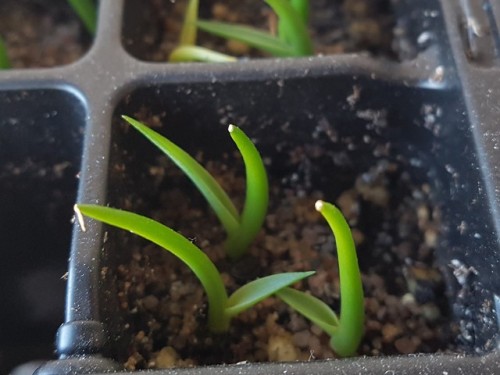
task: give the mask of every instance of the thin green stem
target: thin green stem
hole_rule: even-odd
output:
[[[290,0],[290,3],[295,12],[297,13],[304,24],[307,28],[309,21],[309,0]],[[294,31],[289,29],[290,24],[283,20],[283,18],[280,18],[278,24],[278,35],[280,39],[286,41],[287,44],[292,42],[290,36],[288,35]]]
[[[249,139],[243,131],[234,125],[230,125],[228,128],[230,135],[241,153],[245,165],[246,177],[246,196],[243,210],[239,220],[240,222],[238,229],[228,234],[225,246],[227,253],[234,259],[242,256],[261,229],[264,222],[268,207],[269,195],[268,179],[266,170],[259,152],[252,141]]]
[[[186,10],[183,24],[180,37],[179,44],[181,46],[187,46],[196,44],[197,34],[197,28],[196,24],[198,17],[199,4],[199,0],[189,0]]]
[[[363,290],[354,241],[348,224],[340,210],[333,205],[322,201],[317,201],[315,207],[325,218],[333,231],[335,238],[339,267],[341,309],[338,329],[332,334],[330,343],[335,352],[342,356],[348,356],[353,354],[357,350],[363,334],[364,318],[364,303]]]
[[[0,69],[9,69],[11,68],[11,64],[8,56],[7,47],[3,39],[0,36]]]
[[[290,2],[292,6],[299,15],[305,25],[308,25],[309,22],[310,8],[309,0],[290,0]]]
[[[97,21],[97,12],[96,7],[93,0],[68,0],[68,2],[77,14],[90,34],[95,36]]]
[[[288,0],[265,0],[277,14],[279,19],[279,31],[284,33],[286,42],[290,44],[293,49],[293,55],[298,56],[305,56],[312,55],[313,51],[311,40],[309,36],[306,24],[303,22],[302,17],[294,8]]]

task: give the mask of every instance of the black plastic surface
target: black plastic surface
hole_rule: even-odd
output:
[[[83,105],[79,98],[64,89],[40,89],[34,90],[13,90],[0,92],[0,189],[0,245],[2,257],[0,264],[0,373],[6,373],[13,365],[28,361],[54,358],[54,333],[64,317],[64,304],[71,229],[72,206],[76,196],[77,176],[80,166],[85,113]]]
[[[1,266],[5,270],[0,278],[1,299],[8,298],[12,311],[2,306],[0,328],[0,372],[9,370],[13,365],[39,357],[29,345],[41,346],[45,360],[59,324],[65,322],[59,333],[58,352],[62,359],[44,365],[39,374],[95,373],[120,368],[98,354],[114,351],[108,347],[120,335],[109,323],[116,319],[102,306],[108,302],[100,299],[100,275],[103,234],[100,225],[90,225],[85,233],[75,228],[71,250],[65,317],[62,313],[61,277],[65,273],[69,247],[71,207],[75,197],[77,172],[80,177],[78,202],[107,202],[107,176],[111,141],[123,141],[111,126],[113,115],[133,111],[144,105],[159,110],[165,107],[179,123],[200,125],[200,121],[226,127],[223,116],[255,131],[254,137],[264,139],[273,132],[279,134],[285,122],[310,141],[312,127],[324,119],[344,135],[353,137],[361,150],[371,152],[375,143],[390,142],[395,160],[409,164],[414,178],[431,183],[442,202],[448,224],[437,256],[449,277],[447,285],[455,318],[460,324],[460,344],[477,355],[388,357],[294,364],[280,364],[176,370],[171,373],[189,374],[218,373],[318,374],[338,372],[353,373],[406,374],[465,373],[489,374],[500,373],[497,344],[498,330],[494,296],[500,294],[500,125],[500,90],[498,60],[498,30],[500,11],[496,1],[410,0],[394,1],[399,35],[393,40],[402,61],[389,61],[362,55],[345,55],[289,60],[266,59],[225,65],[159,64],[139,62],[125,51],[121,37],[138,31],[130,22],[122,24],[124,0],[100,1],[99,31],[92,49],[76,64],[49,70],[0,71],[0,172],[10,163],[19,162],[27,170],[26,155],[49,165],[35,171],[52,170],[64,176],[56,180],[29,178],[22,174],[1,174],[0,219],[8,229],[0,228]],[[357,110],[387,110],[388,127],[371,129],[367,120],[357,116]],[[45,324],[30,318],[41,299],[55,298]],[[438,130],[422,120],[422,110],[426,104],[442,110]],[[346,100],[356,84],[362,89],[360,100],[352,110]],[[21,286],[26,278],[36,280],[27,286],[36,298],[25,303]],[[368,154],[353,152],[349,154],[356,165],[369,166]],[[56,221],[45,220],[44,214],[54,210]],[[217,108],[229,108],[225,113],[218,113]],[[464,280],[459,272],[469,270]],[[178,132],[181,142],[187,136]],[[74,88],[65,90],[68,81]]]

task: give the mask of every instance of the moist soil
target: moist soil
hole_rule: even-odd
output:
[[[336,357],[328,345],[328,336],[276,298],[271,297],[233,319],[230,330],[225,334],[219,335],[208,333],[206,322],[207,301],[203,289],[191,271],[169,253],[131,234],[109,228],[106,234],[105,257],[109,258],[101,274],[103,283],[109,283],[104,298],[118,303],[120,314],[109,304],[103,308],[111,311],[102,315],[114,317],[109,323],[122,336],[113,338],[122,351],[110,353],[129,369],[177,367],[239,362],[312,360]],[[433,201],[430,185],[414,182],[401,165],[382,158],[360,173],[333,202],[339,206],[349,221],[357,247],[365,295],[365,334],[357,354],[371,356],[454,351],[453,337],[457,336],[456,329],[450,321],[441,273],[435,263],[434,254],[442,225],[441,210]],[[223,252],[224,230],[204,200],[185,175],[164,156],[159,156],[150,163],[143,160],[132,160],[128,151],[114,144],[110,186],[117,189],[109,205],[140,213],[166,224],[191,240],[210,257],[220,271],[229,293],[255,278],[280,272],[315,270],[316,274],[294,286],[320,298],[338,312],[340,303],[338,269],[333,235],[323,218],[314,209],[315,200],[324,198],[323,191],[313,191],[307,194],[298,185],[270,176],[270,206],[263,229],[243,258],[232,263]],[[245,182],[241,157],[235,152],[224,153],[215,158],[200,152],[195,156],[217,179],[240,208],[243,202]],[[305,158],[303,149],[299,145],[288,157],[299,169]],[[137,117],[154,126],[161,126],[161,118],[137,113]],[[272,167],[274,159],[266,157],[267,167]],[[162,154],[151,145],[152,152]]]
[[[64,0],[51,0],[50,2],[38,0],[9,0],[0,2],[0,35],[6,43],[9,58],[13,68],[53,67],[68,64],[77,60],[86,52],[90,45],[91,39],[75,13]]]
[[[393,31],[393,16],[389,0],[316,0],[311,2],[310,31],[314,46],[315,54],[332,54],[358,52],[369,52],[376,55],[395,56],[391,46]],[[123,45],[134,55],[142,60],[153,61],[167,61],[170,53],[177,45],[184,17],[187,1],[174,1],[148,0],[134,6],[125,7],[129,22],[138,22],[140,26],[134,25],[127,25],[133,32],[124,31]],[[245,0],[237,1],[219,1],[213,0],[201,2],[199,15],[201,19],[213,20],[257,27],[272,33],[276,32],[277,21],[276,14],[262,1]],[[198,35],[198,45],[221,52],[240,57],[264,57],[269,56],[236,41],[228,41],[201,31]],[[142,14],[136,17],[138,11]],[[142,22],[137,20],[142,18]]]

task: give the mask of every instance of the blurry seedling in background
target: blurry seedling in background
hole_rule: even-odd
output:
[[[309,0],[264,0],[273,10],[278,18],[277,36],[250,26],[232,24],[223,22],[198,20],[198,0],[190,0],[187,9],[179,45],[172,53],[169,59],[174,62],[185,61],[201,61],[210,62],[235,61],[233,57],[196,46],[196,26],[201,30],[226,39],[238,41],[277,57],[288,57],[307,56],[313,53],[312,43],[308,32]]]
[[[348,224],[339,209],[331,204],[318,200],[315,207],[326,219],[334,234],[336,244],[340,278],[340,303],[341,307],[340,318],[323,302],[307,293],[290,288],[285,288],[277,292],[276,295],[295,310],[310,320],[326,332],[330,337],[330,346],[339,356],[350,356],[355,353],[360,343],[363,334],[364,320],[364,296],[354,241]]]
[[[179,46],[172,51],[169,57],[169,62],[197,61],[195,62],[232,62],[237,60],[234,57],[224,54],[202,47],[196,45],[197,35],[197,27],[199,7],[199,0],[189,0],[187,7],[179,41]]]
[[[81,218],[81,214],[119,228],[127,230],[148,240],[168,251],[185,263],[195,274],[204,288],[208,299],[208,327],[214,333],[227,331],[229,327],[231,318],[248,309],[281,289],[297,282],[315,273],[313,272],[302,272],[282,273],[257,279],[239,288],[229,297],[226,291],[221,275],[208,256],[184,236],[161,224],[149,218],[134,213],[96,205],[82,205],[75,205],[76,215]],[[82,222],[80,227],[85,228]]]
[[[68,0],[69,5],[70,5],[81,20],[87,30],[91,35],[95,35],[96,30],[97,16],[97,12],[95,4],[93,0]]]
[[[235,260],[243,255],[262,227],[268,207],[269,191],[267,174],[261,157],[255,146],[242,130],[233,125],[229,126],[228,130],[242,156],[246,172],[246,196],[244,206],[240,215],[229,197],[219,184],[204,167],[182,149],[169,140],[140,122],[127,116],[121,116],[125,120],[154,144],[166,155],[188,176],[205,198],[226,230],[227,236],[225,247],[226,253]]]
[[[308,0],[264,0],[273,10],[276,14],[278,18],[278,25],[277,36],[249,26],[237,25],[222,22],[210,21],[198,21],[197,25],[202,30],[227,39],[237,40],[250,46],[269,53],[274,56],[279,57],[305,56],[313,54],[312,45],[307,29],[309,14],[309,4]]]
[[[3,69],[9,69],[11,66],[11,64],[8,56],[7,47],[3,39],[0,36],[0,70]]]

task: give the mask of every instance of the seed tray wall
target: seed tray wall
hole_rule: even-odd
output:
[[[207,126],[223,127],[226,119],[240,121],[256,140],[282,135],[277,125],[289,124],[299,142],[312,142],[315,129],[325,121],[355,146],[346,153],[361,169],[373,162],[367,159],[382,144],[391,144],[393,159],[408,166],[413,179],[431,184],[441,202],[447,225],[442,232],[436,257],[446,277],[446,296],[457,328],[458,353],[360,358],[301,363],[212,366],[172,371],[193,374],[217,373],[324,374],[331,372],[397,374],[472,373],[488,374],[499,373],[497,306],[500,294],[500,237],[500,105],[500,35],[500,6],[492,0],[454,2],[450,0],[394,1],[396,25],[407,33],[397,42],[405,45],[402,61],[360,54],[351,54],[293,59],[260,59],[228,64],[174,64],[138,61],[123,47],[123,36],[139,32],[124,18],[125,0],[100,1],[98,31],[91,49],[78,62],[58,68],[0,71],[0,208],[0,240],[3,256],[1,282],[0,369],[2,373],[31,360],[50,359],[51,345],[57,330],[56,359],[18,368],[19,373],[39,367],[37,374],[101,373],[121,370],[112,346],[118,336],[111,305],[103,297],[101,271],[107,260],[102,255],[104,232],[101,225],[89,222],[85,232],[70,223],[73,201],[106,204],[117,187],[107,178],[114,145],[126,145],[126,139],[112,128],[118,115],[138,111],[142,106],[169,112],[178,123],[207,131]],[[385,126],[366,116],[366,109],[384,113]],[[332,180],[322,180],[322,172],[311,177],[321,185],[332,184]],[[173,137],[186,138],[181,128]],[[263,150],[273,146],[262,141]]]

